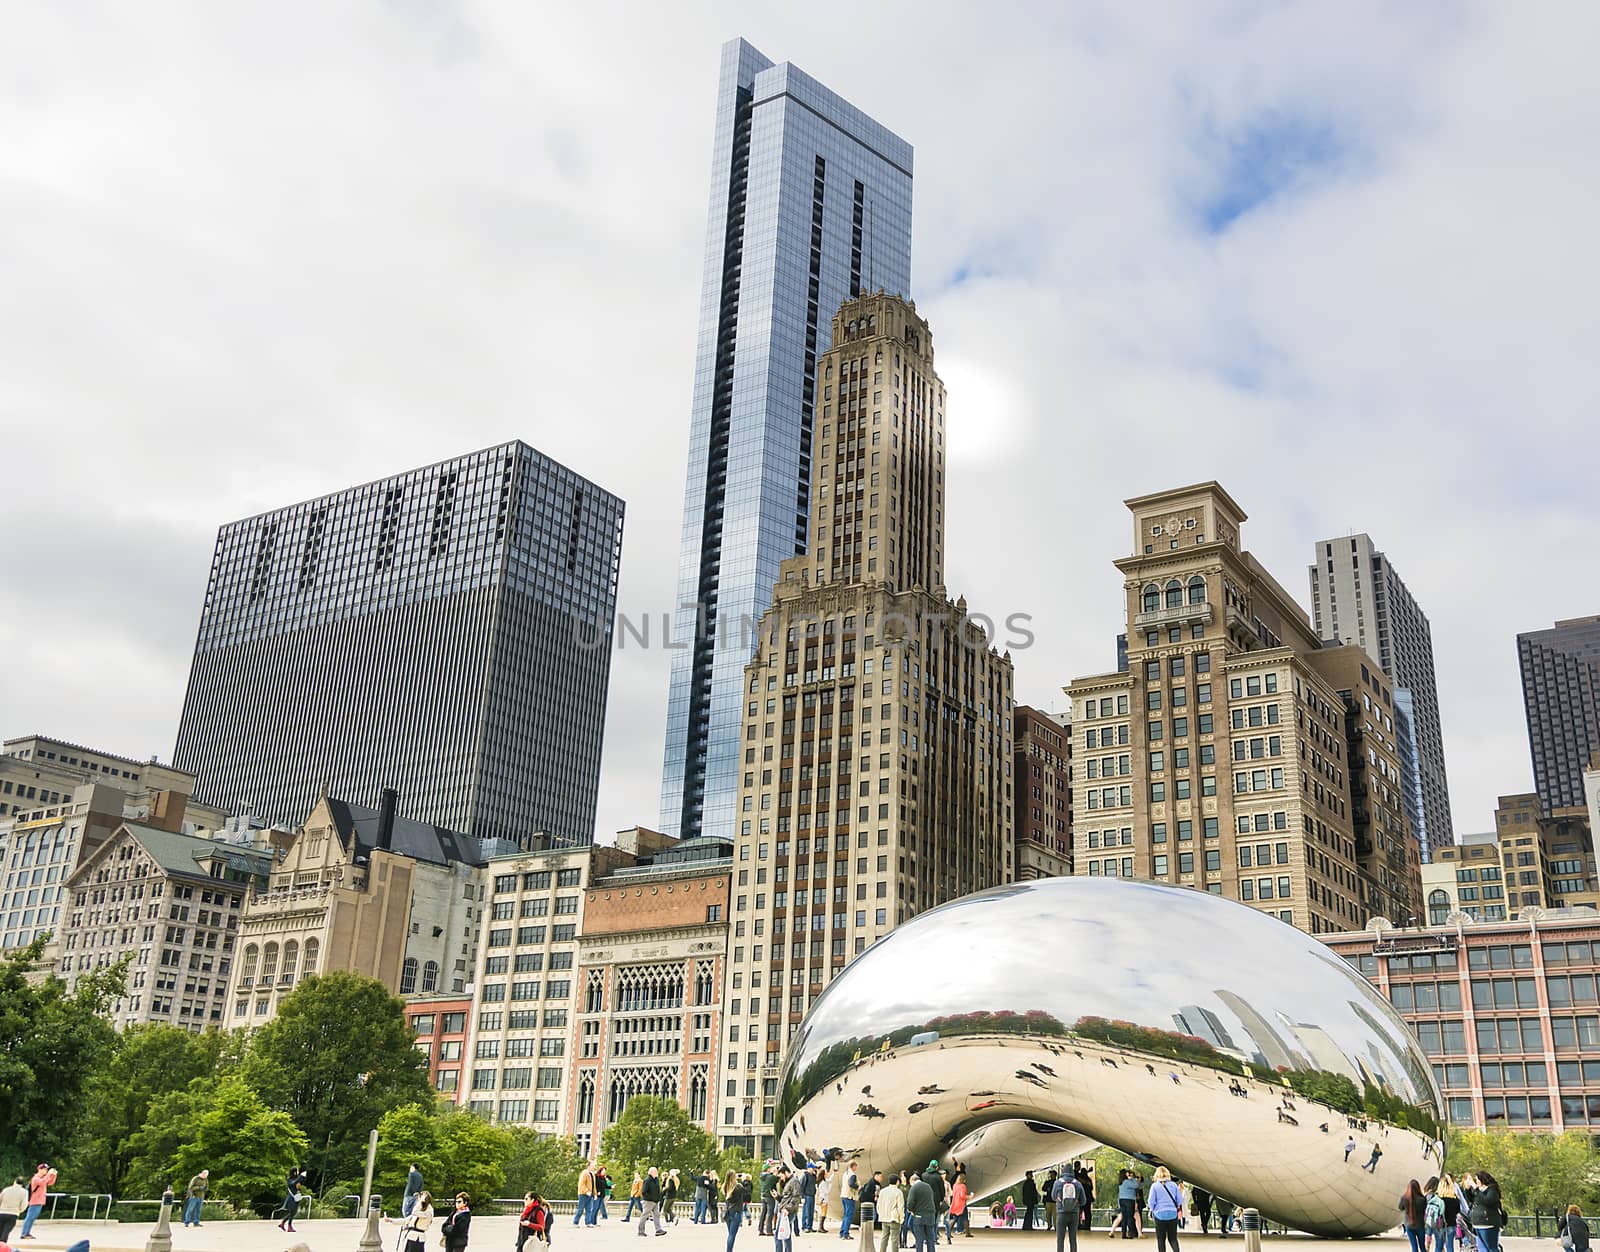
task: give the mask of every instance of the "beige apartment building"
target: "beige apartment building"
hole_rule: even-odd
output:
[[[771,1151],[779,1058],[811,1002],[852,957],[920,910],[1012,878],[1012,664],[946,592],[944,578],[945,390],[935,370],[929,327],[906,301],[879,292],[846,302],[833,319],[832,346],[821,358],[807,553],[784,562],[746,674],[744,753],[738,802],[728,982],[723,994],[727,1029],[718,1095],[718,1134],[762,1154]]]
[[[112,1004],[108,1014],[117,1029],[147,1023],[174,1025],[193,1031],[222,1026],[242,906],[247,892],[264,884],[272,862],[268,853],[127,820],[83,859],[67,881],[68,913],[56,940],[56,970],[71,990],[80,976],[130,957],[126,994]]]
[[[1500,796],[1495,817],[1507,904],[1512,918],[1528,907],[1556,909],[1600,904],[1592,830],[1586,806],[1559,806],[1546,815],[1536,792]]]
[[[1500,859],[1499,838],[1493,831],[1462,834],[1454,845],[1433,849],[1433,860],[1419,869],[1428,926],[1442,926],[1457,912],[1474,921],[1505,921],[1508,916]]]
[[[1303,609],[1240,543],[1243,509],[1215,481],[1127,500],[1134,524],[1133,554],[1115,562],[1125,581],[1128,665],[1125,671],[1080,678],[1065,688],[1073,701],[1073,853],[1075,874],[1151,879],[1192,887],[1250,904],[1314,934],[1365,926],[1374,899],[1396,908],[1394,891],[1368,885],[1362,863],[1389,862],[1393,813],[1386,806],[1380,830],[1369,806],[1363,840],[1351,791],[1397,767],[1390,733],[1376,741],[1382,722],[1351,715],[1347,690],[1361,714],[1368,689],[1352,679],[1351,657],[1326,654]],[[1352,781],[1352,753],[1363,761],[1362,776]]]
[[[483,841],[396,815],[396,794],[385,790],[377,810],[323,795],[272,870],[264,887],[250,891],[239,924],[239,955],[226,1024],[254,1028],[272,1020],[282,999],[306,976],[343,969],[373,977],[398,994],[464,991],[474,965],[482,898]]]

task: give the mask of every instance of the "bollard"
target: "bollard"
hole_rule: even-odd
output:
[[[1261,1252],[1261,1219],[1259,1210],[1252,1208],[1243,1208],[1239,1214],[1245,1252]]]
[[[170,1213],[174,1196],[173,1192],[169,1186],[163,1193],[157,1222],[145,1245],[145,1252],[172,1252],[172,1237],[170,1227]]]
[[[358,1243],[358,1252],[382,1252],[382,1239],[379,1227],[382,1216],[381,1208],[374,1197],[367,1214],[367,1225]]]
[[[858,1203],[858,1216],[860,1231],[860,1252],[873,1252],[875,1245],[875,1203]]]

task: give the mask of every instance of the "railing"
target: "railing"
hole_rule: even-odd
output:
[[[1212,605],[1207,601],[1197,604],[1186,604],[1143,611],[1136,613],[1134,623],[1136,627],[1148,627],[1172,624],[1182,624],[1190,622],[1210,623],[1213,615]]]
[[[59,1204],[66,1199],[72,1201],[72,1214],[63,1220],[76,1221],[80,1219],[81,1202],[86,1199],[91,1200],[91,1210],[86,1220],[92,1221],[109,1220],[112,1202],[112,1195],[105,1193],[65,1193],[50,1192],[46,1195],[50,1203],[48,1220],[57,1220]],[[104,1216],[99,1213],[103,1201],[105,1211]]]

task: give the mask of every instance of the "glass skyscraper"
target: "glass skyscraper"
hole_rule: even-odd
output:
[[[865,290],[910,294],[912,147],[790,64],[774,63],[740,38],[722,50],[680,560],[662,790],[661,830],[674,835],[731,835],[739,776],[743,673],[783,559],[806,553],[816,360],[828,348],[832,317],[845,300]]]
[[[511,442],[223,526],[218,534],[175,752],[175,764],[197,775],[195,799],[274,822],[301,823],[323,790],[338,798],[375,805],[383,787],[398,789],[400,815],[473,835],[527,842],[536,831],[582,845],[593,840],[624,502],[521,442]]]

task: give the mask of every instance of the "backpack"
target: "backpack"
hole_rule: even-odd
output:
[[[1054,1200],[1057,1205],[1070,1213],[1076,1213],[1082,1208],[1083,1194],[1075,1178],[1064,1175],[1056,1182]]]
[[[1443,1232],[1444,1226],[1445,1203],[1442,1197],[1436,1194],[1429,1197],[1424,1210],[1423,1225],[1425,1231],[1431,1233]]]

